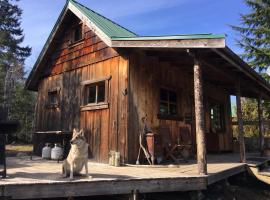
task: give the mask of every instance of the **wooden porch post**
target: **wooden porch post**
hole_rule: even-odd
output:
[[[240,147],[240,161],[242,162],[246,162],[245,147],[244,139],[243,122],[242,114],[241,101],[241,95],[240,80],[238,80],[236,87],[236,94],[237,112],[238,130],[238,136]]]
[[[202,175],[206,175],[207,173],[206,151],[205,127],[205,118],[204,120],[205,115],[204,111],[203,92],[203,88],[202,84],[203,84],[201,67],[199,62],[195,57],[194,59],[194,90],[195,110],[195,115],[196,133],[197,153],[197,157],[198,173]]]
[[[258,111],[259,127],[259,144],[261,155],[263,155],[264,141],[264,129],[263,118],[263,114],[262,101],[261,94],[257,100],[258,102]]]

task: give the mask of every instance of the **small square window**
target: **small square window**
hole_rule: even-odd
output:
[[[106,92],[105,85],[105,81],[100,81],[102,82],[92,83],[85,86],[85,104],[96,104],[105,102]]]
[[[48,92],[48,105],[50,106],[54,106],[58,105],[58,93],[55,89],[55,91],[52,91]]]

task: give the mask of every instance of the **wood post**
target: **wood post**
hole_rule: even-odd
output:
[[[205,118],[203,96],[203,88],[202,84],[203,84],[201,67],[198,60],[194,57],[194,90],[195,110],[195,115],[196,133],[197,153],[198,174],[202,175],[206,175],[207,173],[206,151],[205,127]]]
[[[243,122],[242,114],[241,101],[241,95],[240,80],[238,80],[236,87],[236,94],[237,112],[238,130],[238,137],[240,148],[240,161],[242,162],[246,162],[245,147],[244,137]]]
[[[258,112],[259,128],[259,146],[261,154],[262,155],[263,155],[264,143],[264,130],[263,115],[262,101],[261,94],[257,100],[258,102]]]

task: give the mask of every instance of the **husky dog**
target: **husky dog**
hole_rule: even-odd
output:
[[[84,166],[85,168],[86,176],[89,177],[88,172],[88,145],[85,138],[83,130],[80,130],[79,132],[74,129],[73,128],[73,133],[72,138],[70,142],[71,144],[71,148],[69,153],[67,159],[63,161],[62,169],[62,173],[64,177],[70,176],[70,180],[72,180],[73,179],[73,175],[78,175],[81,171]]]

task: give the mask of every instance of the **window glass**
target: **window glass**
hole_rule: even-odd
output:
[[[80,25],[74,28],[74,37],[73,41],[75,42],[81,40],[82,38],[82,26]]]
[[[161,88],[163,89],[160,89],[160,101],[159,114],[164,115],[177,115],[177,93],[174,91],[169,90],[165,89]]]
[[[95,103],[96,101],[96,85],[94,84],[90,84],[92,85],[88,85],[88,99],[87,103],[91,104],[89,103]]]
[[[85,86],[85,95],[86,103],[84,104],[97,104],[103,102],[105,102],[106,97],[105,81],[100,81],[102,82],[92,83],[90,84]]]
[[[100,102],[104,102],[105,100],[105,82],[104,81],[97,84],[98,90],[97,102],[99,103]]]
[[[52,92],[48,92],[48,95],[49,105],[54,105],[58,104],[58,95],[57,91],[50,91]]]

